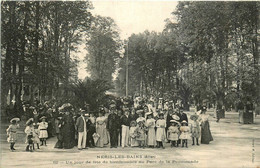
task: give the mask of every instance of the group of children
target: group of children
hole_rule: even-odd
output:
[[[193,145],[195,145],[195,138],[198,146],[199,144],[198,140],[200,137],[200,125],[198,120],[199,116],[197,115],[191,115],[191,121],[190,127],[185,119],[181,123],[179,122],[180,118],[176,115],[173,115],[170,121],[171,125],[166,129],[166,121],[164,118],[164,114],[162,113],[159,114],[159,118],[160,119],[156,120],[152,117],[152,113],[146,113],[147,120],[141,118],[141,116],[135,121],[131,121],[130,128],[130,141],[131,147],[138,147],[138,146],[143,148],[147,146],[151,148],[157,147],[158,148],[165,148],[163,144],[170,141],[171,147],[178,147],[181,142],[183,147],[188,147],[188,140],[192,136]]]
[[[48,124],[46,121],[46,117],[44,116],[42,117],[41,118],[41,122],[37,123],[34,122],[33,118],[31,118],[26,122],[26,126],[24,131],[26,134],[26,138],[25,142],[27,145],[26,147],[26,151],[31,151],[31,152],[36,149],[35,148],[34,144],[37,144],[37,149],[41,149],[39,147],[40,141],[41,143],[41,147],[43,144],[44,143],[46,147],[46,140],[48,137],[48,131],[47,133]],[[14,118],[10,121],[11,123],[11,124],[6,131],[7,131],[7,136],[8,136],[7,140],[10,144],[10,150],[13,151],[15,150],[14,146],[17,139],[17,131],[20,126],[19,125],[19,118]]]

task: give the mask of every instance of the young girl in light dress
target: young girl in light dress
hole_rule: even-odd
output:
[[[131,121],[130,126],[129,137],[130,135],[130,143],[131,147],[137,147],[139,145],[137,140],[136,139],[137,134],[136,129],[137,129],[137,125],[136,121],[132,120],[134,121]]]
[[[186,148],[188,148],[188,144],[187,140],[189,139],[190,135],[189,136],[190,128],[188,126],[187,120],[186,122],[185,120],[181,122],[182,126],[180,127],[180,131],[181,133],[179,139],[182,140],[182,146],[183,148],[185,144]]]
[[[32,153],[33,149],[33,139],[34,129],[33,122],[33,118],[30,118],[26,123],[26,127],[24,132],[26,133],[26,141],[25,143],[27,144],[26,149],[26,151],[31,151]]]
[[[34,124],[34,128],[33,139],[34,144],[33,145],[33,149],[35,149],[34,143],[35,144],[37,145],[37,149],[41,149],[39,148],[40,140],[39,138],[40,132],[38,128],[38,125],[36,124]]]
[[[7,136],[8,136],[7,140],[10,144],[10,150],[13,151],[15,150],[14,146],[17,139],[17,131],[19,127],[20,127],[18,123],[19,121],[19,119],[18,118],[14,118],[10,121],[11,125],[10,124],[6,131],[7,132]]]
[[[199,116],[195,114],[196,115],[191,115],[190,119],[192,120],[191,123],[191,133],[192,141],[193,141],[192,145],[195,145],[195,138],[196,140],[196,144],[199,145],[199,139],[201,134],[200,133],[200,124],[198,120],[198,118]]]
[[[46,144],[46,140],[48,137],[48,131],[47,133],[48,123],[46,121],[46,117],[44,116],[42,117],[41,118],[41,122],[37,124],[40,126],[38,128],[40,132],[40,133],[39,137],[42,143],[41,146],[42,146],[44,142],[45,146],[47,146]]]
[[[166,130],[165,132],[166,124],[166,120],[164,118],[164,114],[162,113],[159,114],[159,119],[157,120],[156,125],[157,131],[156,129],[156,134],[157,148],[158,148],[162,147],[164,150],[163,141],[165,141],[166,137]]]
[[[145,125],[143,121],[139,121],[138,124],[138,126],[136,130],[136,135],[137,133],[136,139],[138,142],[140,148],[143,147],[141,148],[145,148],[145,134],[146,130]]]
[[[180,132],[178,127],[179,125],[179,123],[175,120],[170,120],[171,126],[169,127],[167,132],[168,136],[167,135],[168,139],[169,141],[170,139],[171,147],[177,147],[177,142],[179,138],[179,132]]]

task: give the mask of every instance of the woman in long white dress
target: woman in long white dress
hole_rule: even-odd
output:
[[[147,140],[147,145],[150,147],[154,147],[156,144],[155,128],[155,119],[152,118],[152,112],[148,113],[147,112],[147,116],[148,118],[146,122],[146,126],[148,127]]]
[[[106,118],[101,111],[100,113],[99,111],[99,116],[96,120],[96,132],[99,136],[99,140],[98,138],[96,145],[98,147],[102,147],[106,144],[108,143],[106,129]]]

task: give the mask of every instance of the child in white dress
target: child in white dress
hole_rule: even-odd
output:
[[[33,149],[35,149],[34,144],[36,144],[37,145],[37,149],[41,149],[39,147],[40,141],[39,136],[40,132],[38,128],[36,127],[38,127],[35,123],[34,126],[33,139],[34,145],[33,143]]]
[[[196,144],[199,145],[199,139],[201,135],[200,132],[201,127],[200,129],[200,124],[198,120],[198,118],[199,116],[195,114],[196,115],[192,115],[190,116],[191,122],[191,133],[192,141],[193,141],[192,145],[195,145],[195,138],[196,140]]]
[[[47,146],[46,144],[46,140],[48,137],[48,131],[47,133],[48,123],[46,122],[46,118],[44,115],[42,118],[41,116],[41,121],[43,122],[38,123],[39,127],[38,128],[40,132],[39,137],[42,143],[41,145],[42,147],[44,142],[45,146]]]
[[[6,131],[7,132],[7,136],[8,136],[7,140],[10,144],[10,150],[12,151],[16,150],[14,148],[15,143],[17,139],[17,131],[19,127],[20,127],[18,123],[19,119],[18,118],[14,118],[10,121],[11,125],[10,124]]]
[[[145,125],[143,121],[139,121],[138,124],[138,126],[136,130],[136,135],[137,133],[136,139],[138,142],[140,148],[143,147],[141,148],[145,148],[145,135],[146,129]]]
[[[180,132],[178,127],[179,123],[178,121],[174,120],[170,120],[171,126],[169,127],[167,132],[168,136],[168,140],[170,141],[171,145],[171,147],[177,147],[176,144],[177,146],[177,142],[179,138],[179,132]]]
[[[166,137],[166,130],[165,132],[166,124],[166,120],[164,118],[164,114],[162,113],[159,114],[159,119],[157,120],[156,125],[157,131],[156,129],[156,134],[157,148],[158,148],[162,147],[164,150],[163,141],[165,141]]]
[[[181,133],[179,139],[183,140],[182,141],[182,147],[184,147],[184,143],[187,149],[188,147],[187,139],[188,140],[190,136],[189,134],[190,130],[190,128],[188,126],[187,120],[186,122],[184,119],[184,122],[183,120],[181,124],[183,125],[180,127],[180,131]]]
[[[26,149],[26,151],[28,151],[32,152],[33,150],[33,139],[34,129],[33,122],[33,118],[30,118],[26,123],[26,127],[24,132],[26,133],[26,141],[25,143],[27,144]]]
[[[132,120],[134,121],[131,121],[130,126],[129,137],[130,135],[130,143],[131,147],[137,147],[138,145],[138,143],[136,139],[137,133],[136,134],[137,125],[136,121]]]

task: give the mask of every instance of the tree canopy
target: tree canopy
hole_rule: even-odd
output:
[[[172,16],[178,20],[176,22],[166,19],[165,28],[162,32],[146,32],[131,35],[128,40],[129,66],[129,90],[132,94],[137,93],[145,95],[155,95],[176,100],[181,99],[185,105],[192,102],[196,103],[209,102],[212,104],[221,104],[227,107],[236,106],[237,102],[249,100],[255,102],[259,101],[259,48],[259,2],[179,2]],[[123,94],[125,89],[125,67],[126,56],[120,60],[120,68],[119,75],[117,79],[117,87]]]
[[[87,69],[91,74],[92,79],[103,79],[112,82],[112,74],[115,72],[117,60],[118,60],[120,56],[121,44],[118,28],[113,19],[109,17],[95,16],[91,25],[89,34],[87,34],[86,47],[88,52],[85,59],[87,63]]]

